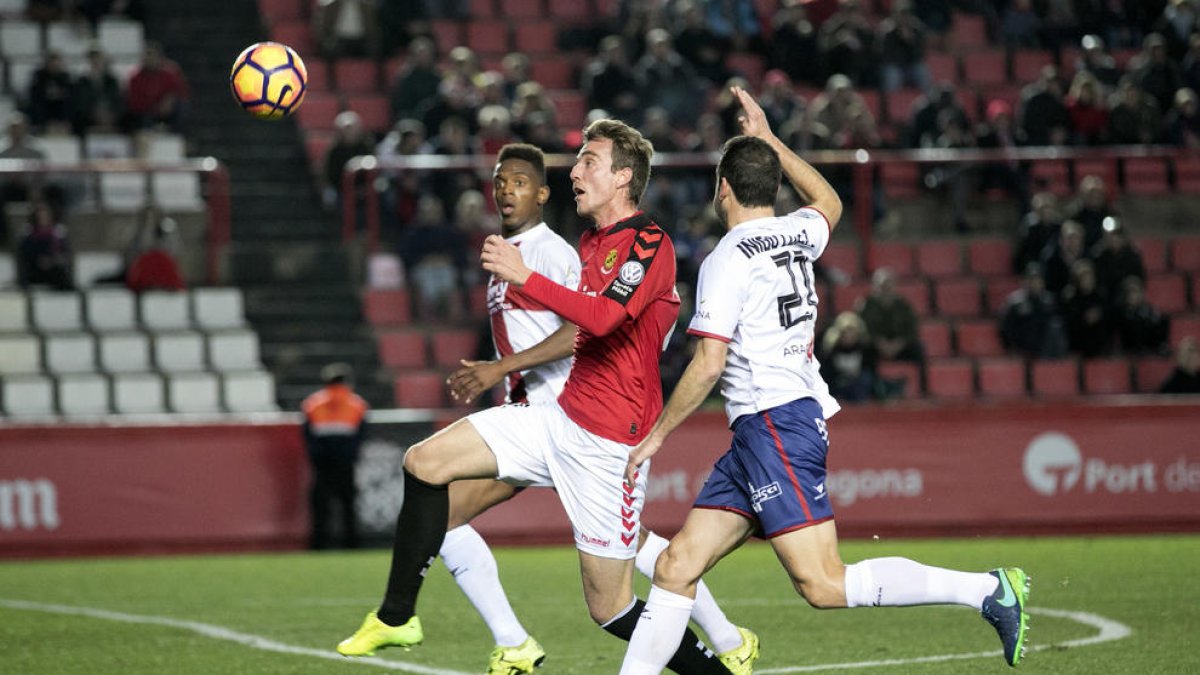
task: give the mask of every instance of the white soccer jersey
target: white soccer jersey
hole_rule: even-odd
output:
[[[822,254],[829,240],[830,228],[822,213],[807,206],[785,216],[758,219],[740,224],[727,233],[704,261],[699,274],[695,312],[688,333],[718,339],[730,344],[721,386],[730,423],[741,415],[756,413],[800,398],[813,397],[821,406],[826,419],[840,410],[820,375],[813,347],[818,302],[811,263]]]
[[[487,300],[495,349],[498,358],[522,351],[537,344],[559,328],[563,322],[559,316],[524,294],[520,289],[492,276],[488,281]],[[561,285],[574,289],[579,283],[581,262],[574,248],[544,223],[506,240],[519,247],[525,264],[534,271]],[[571,368],[571,357],[516,373],[510,373],[505,382],[507,401],[536,403],[554,401],[561,392]]]

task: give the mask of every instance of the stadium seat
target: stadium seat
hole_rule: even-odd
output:
[[[576,22],[586,22],[597,18],[588,0],[548,0],[549,15],[557,21]]]
[[[148,291],[138,296],[140,321],[145,328],[152,331],[182,330],[190,327],[189,296],[188,292]]]
[[[0,55],[10,62],[14,57],[39,57],[42,53],[42,34],[40,25],[36,22],[13,19],[8,19],[0,23]]]
[[[1188,156],[1175,160],[1175,190],[1181,195],[1193,195],[1200,194],[1200,158]]]
[[[25,376],[11,377],[5,376],[0,382],[0,402],[6,415],[13,417],[39,417],[53,415],[55,411],[53,384],[49,378],[39,375],[27,375]]]
[[[874,120],[882,124],[883,118],[883,102],[882,97],[879,92],[873,89],[860,88],[856,90],[864,106]]]
[[[29,329],[29,312],[27,295],[20,291],[0,291],[0,333],[9,332],[23,332]]]
[[[438,19],[430,22],[430,28],[439,54],[445,55],[453,48],[464,44],[462,26],[457,20]]]
[[[1118,189],[1116,169],[1116,159],[1075,159],[1074,164],[1074,173],[1075,185],[1078,185],[1086,176],[1099,176],[1103,181],[1108,192],[1111,196],[1116,193]]]
[[[78,331],[83,329],[82,305],[80,295],[72,291],[32,291],[30,295],[31,316],[33,327],[40,331]]]
[[[14,92],[25,92],[30,90],[34,74],[41,66],[43,59],[40,55],[35,57],[14,57],[7,60],[7,78],[8,90]]]
[[[304,55],[317,53],[316,44],[309,21],[300,19],[295,20],[279,21],[270,26],[271,39],[289,46],[299,54]]]
[[[1013,81],[1020,84],[1032,82],[1038,79],[1044,66],[1055,65],[1054,53],[1047,51],[1023,49],[1013,52],[1012,66]]]
[[[1167,165],[1164,159],[1142,158],[1131,158],[1123,160],[1124,178],[1124,190],[1130,194],[1148,196],[1167,195],[1170,191]]]
[[[301,20],[305,18],[304,0],[257,0],[258,8],[264,22],[288,21]]]
[[[320,59],[312,59],[305,62],[308,78],[306,83],[307,91],[307,96],[317,92],[326,94],[332,91],[334,82],[333,75],[327,61]]]
[[[966,52],[961,55],[965,82],[978,86],[999,85],[1008,81],[1005,53],[1001,50],[987,50]]]
[[[493,18],[497,15],[496,0],[470,0],[469,15],[475,18]]]
[[[1191,281],[1190,288],[1190,293],[1193,309],[1200,310],[1200,273],[1195,273],[1190,276]]]
[[[1185,337],[1191,337],[1200,341],[1200,314],[1191,314],[1189,315],[1177,315],[1171,318],[1169,341],[1172,348],[1176,347],[1181,339]]]
[[[84,305],[87,328],[100,332],[133,330],[136,326],[136,296],[126,288],[118,287],[89,288],[84,294]]]
[[[98,45],[110,58],[119,59],[123,57],[130,58],[139,58],[143,52],[145,40],[144,28],[141,22],[116,16],[109,16],[101,19],[96,28],[96,36]]]
[[[74,165],[79,163],[83,155],[81,144],[77,136],[48,135],[41,138],[39,145],[45,154],[47,163],[62,165]]]
[[[556,51],[557,35],[557,25],[552,21],[540,20],[520,23],[514,28],[514,45],[515,49],[532,57],[539,55],[554,55]],[[534,76],[535,81],[542,83],[545,88],[565,88],[572,85],[547,84]],[[569,64],[569,61],[563,60],[560,54],[545,60]]]
[[[333,132],[318,130],[309,130],[304,132],[304,139],[306,154],[309,161],[310,169],[315,173],[322,171],[325,159],[329,149],[333,142]]]
[[[239,329],[229,329],[207,334],[207,348],[208,362],[214,370],[226,373],[236,371],[258,370],[262,368],[258,335],[253,330]]]
[[[1071,181],[1067,162],[1055,160],[1041,160],[1032,162],[1030,169],[1030,176],[1032,183],[1032,189],[1036,192],[1048,192],[1060,197],[1070,196],[1075,192]]]
[[[819,258],[817,264],[831,271],[836,270],[850,280],[860,279],[862,275],[862,268],[859,250],[857,244],[841,242],[830,242]]]
[[[1012,248],[1010,241],[1000,239],[984,239],[968,242],[967,265],[971,274],[988,277],[1006,276],[1011,274]]]
[[[43,343],[45,367],[50,374],[88,373],[96,371],[96,355],[95,341],[90,333],[54,333],[44,336]]]
[[[221,381],[222,399],[226,410],[233,413],[242,412],[269,412],[278,410],[276,399],[274,378],[270,373],[260,370],[224,373]]]
[[[1139,393],[1157,393],[1162,385],[1173,371],[1176,365],[1174,360],[1170,358],[1141,358],[1134,361],[1134,392]]]
[[[142,146],[139,154],[145,159],[153,161],[176,162],[185,159],[187,152],[185,139],[182,135],[171,133],[152,133],[142,135],[139,142]]]
[[[378,66],[374,60],[362,58],[342,58],[335,61],[333,67],[333,75],[337,90],[346,93],[356,93],[377,92],[380,86]]]
[[[900,380],[904,383],[901,390],[904,399],[913,399],[921,396],[921,367],[916,363],[904,361],[881,361],[877,367],[877,373],[879,377],[893,381]]]
[[[460,359],[473,359],[479,349],[480,335],[478,331],[473,329],[443,329],[430,334],[430,340],[433,362],[436,367],[453,369],[460,367]]]
[[[1003,356],[1005,352],[999,332],[998,322],[992,318],[960,320],[956,322],[955,327],[956,345],[958,354],[966,356],[979,357],[986,357]]]
[[[466,45],[481,56],[500,56],[510,51],[509,26],[508,21],[491,19],[471,20],[466,27]]]
[[[429,364],[426,343],[427,336],[424,331],[416,330],[387,331],[378,335],[379,358],[383,365],[393,368],[426,368]]]
[[[177,373],[167,375],[167,398],[170,409],[178,413],[220,413],[219,383],[215,374],[203,372],[193,372],[191,373]]]
[[[409,291],[402,289],[392,289],[375,288],[365,290],[363,296],[364,314],[371,324],[378,327],[403,325],[409,323],[411,316],[411,303]]]
[[[77,416],[104,415],[110,411],[109,384],[106,377],[93,373],[62,375],[57,378],[57,408],[62,415],[70,417]]]
[[[986,303],[985,311],[997,316],[1002,312],[1008,297],[1022,286],[1019,279],[1015,277],[998,277],[987,280],[985,293]]]
[[[1172,240],[1170,245],[1171,253],[1171,268],[1178,272],[1185,272],[1193,275],[1193,279],[1200,274],[1200,237],[1177,237]],[[1200,298],[1193,299],[1200,303]]]
[[[122,271],[123,267],[123,262],[121,254],[115,251],[83,251],[76,253],[72,272],[76,288],[84,288],[92,286],[97,279],[103,277],[110,277]]]
[[[879,170],[880,180],[882,181],[884,191],[887,197],[897,199],[909,199],[921,195],[920,184],[921,179],[918,165],[910,162],[888,162],[880,163]]]
[[[201,371],[205,369],[205,353],[203,336],[193,330],[155,334],[152,339],[152,349],[154,362],[157,368],[166,373],[177,373]]]
[[[1187,282],[1185,276],[1180,273],[1166,273],[1157,275],[1151,275],[1146,279],[1145,290],[1146,298],[1150,304],[1164,314],[1171,314],[1186,311],[1188,307],[1187,294]]]
[[[194,172],[156,172],[151,174],[151,194],[155,203],[165,211],[195,213],[203,211],[205,206],[202,196],[201,178],[199,174]]]
[[[12,254],[5,252],[0,252],[0,288],[7,288],[16,285],[16,264]]]
[[[541,18],[545,15],[546,11],[543,0],[500,0],[500,5],[501,15],[510,19],[536,19]]]
[[[952,399],[969,399],[975,396],[974,374],[971,361],[967,359],[931,359],[928,363],[926,370],[926,387],[928,395],[935,398]]]
[[[27,334],[0,334],[0,376],[5,377],[12,375],[26,375],[39,373],[42,369],[42,358],[40,341],[36,336]]]
[[[870,293],[871,287],[870,283],[866,281],[860,281],[832,287],[832,295],[834,311],[839,313],[846,311],[855,311],[859,300],[866,297]]]
[[[73,22],[61,21],[56,21],[45,24],[45,32],[46,50],[60,53],[68,63],[84,56],[92,39],[91,30],[85,25]]]
[[[1074,358],[1054,361],[1032,361],[1030,367],[1030,386],[1032,394],[1039,397],[1073,397],[1079,395],[1079,364]]]
[[[950,323],[941,319],[923,319],[918,326],[918,335],[926,356],[931,358],[952,356],[953,352]]]
[[[887,93],[884,101],[886,120],[881,120],[881,123],[886,122],[899,126],[906,126],[913,117],[913,109],[915,102],[923,96],[923,92],[919,89],[911,88],[899,88]]]
[[[138,372],[136,373],[120,373],[112,375],[112,398],[114,412],[121,414],[137,414],[160,413],[166,411],[163,378],[156,373]]]
[[[931,79],[935,82],[949,82],[956,85],[960,80],[960,70],[957,57],[951,53],[933,52],[926,53],[925,61],[930,71]]]
[[[120,213],[133,213],[143,209],[147,201],[147,182],[145,173],[137,172],[128,173],[99,173],[98,183],[99,197],[104,210]]]
[[[978,372],[979,389],[982,396],[992,398],[1004,398],[1023,397],[1027,395],[1027,382],[1026,365],[1023,359],[1004,357],[980,359],[977,364]]]
[[[942,278],[934,283],[934,294],[936,311],[938,315],[953,317],[974,317],[982,314],[980,283],[974,277]]]
[[[558,90],[547,92],[554,106],[556,113],[557,126],[561,130],[572,130],[581,129],[586,119],[587,109],[587,103],[582,93],[576,90]]]
[[[531,62],[531,78],[547,89],[569,89],[575,87],[574,67],[570,61],[559,58],[545,58]]]
[[[151,370],[150,345],[148,335],[138,332],[123,332],[119,333],[106,333],[98,336],[99,346],[99,365],[102,370],[109,373],[133,373]]]
[[[199,287],[190,291],[192,315],[198,327],[206,331],[238,328],[245,326],[244,303],[241,289],[236,287]]]
[[[901,280],[897,281],[895,287],[897,294],[905,298],[912,306],[917,317],[926,317],[932,314],[932,307],[930,301],[929,283],[924,278],[913,278],[915,279]]]
[[[1133,243],[1140,254],[1147,273],[1153,275],[1166,272],[1168,268],[1167,257],[1167,240],[1159,238],[1138,238]]]
[[[960,276],[963,272],[963,257],[962,246],[958,241],[947,240],[917,243],[915,252],[917,273],[924,276],[939,278]]]
[[[397,406],[403,408],[439,408],[445,405],[444,391],[445,385],[445,377],[441,373],[430,371],[407,371],[397,375],[394,382],[394,398]]]
[[[871,273],[880,268],[885,267],[898,277],[904,277],[911,276],[915,269],[913,248],[908,244],[901,242],[872,242],[867,249],[867,272]]]
[[[390,103],[386,95],[382,94],[358,94],[349,96],[347,100],[347,107],[360,115],[364,128],[377,133],[386,133],[392,126]]]
[[[1132,392],[1131,372],[1130,363],[1127,359],[1120,358],[1086,360],[1083,364],[1083,391],[1087,394],[1126,394]]]
[[[307,130],[313,130],[332,131],[334,119],[341,110],[341,104],[336,96],[332,94],[321,94],[317,92],[309,92],[302,105],[296,110],[294,117],[301,128]]]

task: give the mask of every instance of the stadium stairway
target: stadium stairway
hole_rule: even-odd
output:
[[[392,381],[375,381],[379,370],[374,334],[364,320],[349,251],[341,244],[338,220],[324,212],[310,174],[302,142],[293,121],[262,122],[240,111],[229,97],[229,66],[244,47],[267,38],[254,0],[200,3],[146,0],[147,35],[170,36],[166,53],[180,64],[193,92],[185,128],[192,155],[217,157],[229,167],[232,184],[232,243],[228,260],[229,280],[245,289],[246,314],[260,336],[264,362],[275,374],[280,407],[294,411],[302,398],[319,386],[319,370],[330,361],[348,361],[355,369],[358,390],[374,408],[393,406]]]

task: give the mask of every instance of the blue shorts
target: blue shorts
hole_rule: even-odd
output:
[[[755,523],[755,535],[770,538],[833,518],[832,506],[825,487],[828,444],[824,418],[819,404],[811,398],[803,398],[755,414],[741,416],[734,422],[732,446],[718,461],[695,501],[694,507],[727,510],[744,515]]]

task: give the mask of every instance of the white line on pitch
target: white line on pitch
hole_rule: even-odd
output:
[[[227,641],[265,651],[335,660],[349,664],[359,664],[425,675],[474,675],[461,671],[443,669],[370,657],[348,659],[335,652],[286,644],[255,635],[235,631],[216,625],[157,616],[131,614],[95,608],[50,604],[4,599],[0,599],[0,606],[9,608],[86,617],[127,623],[157,625],[190,631],[210,638]]]
[[[1033,651],[1065,647],[1080,647],[1122,639],[1129,636],[1132,632],[1131,628],[1121,623],[1092,613],[1076,611],[1031,607],[1027,610],[1032,614],[1037,614],[1072,620],[1098,629],[1098,634],[1088,637],[1064,641],[1048,645],[1031,645],[1028,650]],[[774,675],[790,673],[859,669],[972,659],[1002,657],[1002,649],[993,651],[938,655],[918,657],[815,665],[761,669],[754,671],[760,675]]]

